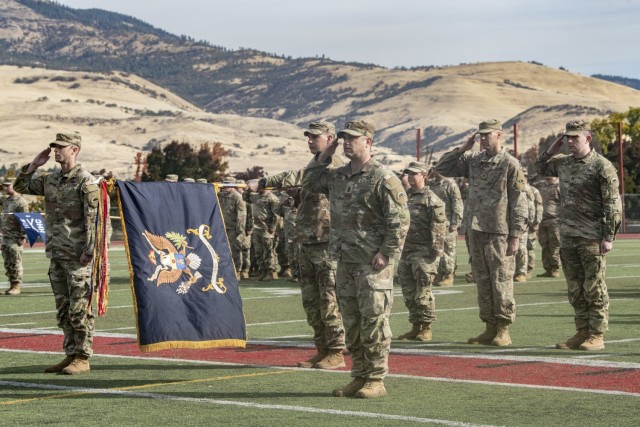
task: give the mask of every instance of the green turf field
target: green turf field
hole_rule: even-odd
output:
[[[434,425],[491,425],[546,426],[560,423],[565,426],[638,426],[640,396],[532,387],[516,385],[440,380],[391,374],[386,381],[389,397],[373,401],[330,397],[331,389],[349,381],[348,373],[269,367],[254,367],[171,360],[143,360],[133,357],[94,356],[90,375],[72,377],[43,374],[42,367],[60,360],[60,354],[0,350],[0,425],[229,425],[282,426],[339,424],[378,426],[419,424]],[[464,345],[466,339],[484,330],[477,311],[475,285],[465,283],[463,276],[470,269],[465,263],[464,244],[458,245],[460,267],[454,288],[435,288],[438,320],[434,326],[434,341],[426,343],[392,341],[392,350],[413,350],[420,354],[432,354],[523,357],[575,359],[576,363],[596,362],[622,366],[620,374],[640,368],[640,261],[640,240],[618,239],[607,259],[607,282],[610,293],[610,331],[606,336],[606,350],[591,353],[555,350],[552,345],[573,335],[573,314],[566,298],[564,279],[536,279],[516,285],[517,319],[511,330],[513,345],[507,348]],[[249,341],[311,346],[311,330],[306,324],[297,284],[282,280],[267,284],[251,281],[240,282]],[[0,297],[0,330],[56,330],[53,300],[47,278],[48,263],[42,250],[25,251],[25,283],[21,297]],[[126,258],[122,247],[111,250],[112,276],[108,316],[96,320],[96,333],[136,334]],[[400,293],[396,288],[391,327],[396,336],[410,328]],[[598,386],[598,374],[584,376],[585,384]]]

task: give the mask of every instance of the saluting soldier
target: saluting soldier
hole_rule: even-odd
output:
[[[77,133],[57,133],[55,141],[35,157],[32,162],[22,167],[14,185],[17,191],[22,193],[43,196],[45,201],[46,255],[50,260],[49,276],[56,304],[58,325],[64,332],[63,346],[66,356],[60,363],[46,368],[44,372],[51,373],[76,374],[90,372],[90,366],[88,360],[93,351],[94,319],[89,301],[91,288],[90,280],[95,238],[95,221],[97,213],[99,191],[94,177],[77,163],[77,157],[82,145],[81,136]],[[46,164],[53,150],[56,161],[62,168],[50,174],[34,175],[38,168]]]

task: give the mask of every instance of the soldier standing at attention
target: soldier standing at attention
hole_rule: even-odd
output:
[[[240,279],[249,279],[249,274],[251,266],[251,231],[253,227],[253,207],[251,203],[247,203],[244,195],[245,189],[245,180],[238,179],[235,183],[239,186],[235,189],[242,197],[246,207],[246,219],[244,228],[245,230],[244,235],[240,240],[240,244],[242,265],[236,266],[236,267],[240,272]]]
[[[246,209],[246,203],[243,199],[241,194],[233,187],[223,187],[220,191],[218,195],[221,210],[224,221],[227,236],[231,249],[232,257],[238,278],[242,265],[242,250],[241,246],[244,239],[247,210]],[[236,184],[235,178],[231,177],[225,180],[223,184]]]
[[[543,204],[543,215],[538,232],[538,236],[542,250],[542,262],[545,272],[537,275],[537,277],[559,277],[560,263],[560,238],[559,223],[560,201],[560,187],[558,177],[546,177],[544,184],[541,184],[539,189]]]
[[[372,157],[371,150],[375,128],[365,121],[349,121],[337,136],[344,139],[344,154],[351,160],[347,165],[333,169],[328,169],[339,143],[336,138],[311,161],[305,172],[303,188],[312,192],[322,192],[329,195],[331,210],[331,224],[329,254],[337,260],[336,291],[346,333],[346,344],[352,356],[352,382],[333,391],[333,396],[355,396],[361,398],[375,398],[387,395],[383,380],[388,370],[388,359],[392,334],[389,325],[389,319],[393,298],[393,282],[395,266],[400,256],[409,225],[406,193],[400,181],[395,174]]]
[[[259,196],[254,200],[252,209],[253,219],[252,242],[255,252],[257,264],[260,274],[259,281],[269,281],[278,279],[277,271],[278,267],[275,244],[276,232],[277,224],[279,220],[279,200],[271,191],[263,188],[258,190]]]
[[[456,251],[458,232],[463,216],[463,204],[459,188],[453,179],[444,177],[436,171],[432,169],[429,175],[430,179],[427,184],[430,190],[444,202],[447,222],[447,231],[445,235],[444,250],[438,266],[438,272],[434,284],[436,286],[453,286],[454,274],[457,266]]]
[[[326,194],[303,188],[300,195],[300,203],[296,220],[296,241],[300,243],[299,256],[300,282],[303,306],[307,317],[308,324],[313,328],[314,334],[313,338],[317,353],[309,359],[298,363],[298,367],[326,369],[335,369],[346,366],[343,354],[345,343],[345,332],[336,294],[336,259],[330,255],[329,244],[331,219],[330,202]],[[325,149],[327,145],[335,141],[335,126],[327,121],[321,120],[309,124],[308,129],[304,132],[310,152],[315,155]],[[284,187],[295,187],[302,184],[305,169],[294,171],[289,171],[262,179],[257,183],[261,186]],[[327,170],[332,170],[345,164],[338,156],[334,156]],[[255,186],[257,182],[249,182],[249,186]]]
[[[536,194],[537,190],[534,191],[534,187],[528,184],[528,173],[526,167],[520,167],[525,179],[525,191],[527,198],[528,211],[527,228],[527,232],[523,233],[520,239],[518,250],[515,256],[515,261],[514,282],[526,282],[530,277],[528,270],[529,265],[534,262],[528,258],[532,255],[532,249],[530,252],[529,247],[533,248],[533,242],[529,245],[530,235],[533,234],[533,239],[535,242],[535,233],[539,224],[542,215],[541,206],[541,199],[538,192],[538,200],[536,200]]]
[[[462,146],[444,154],[433,169],[445,176],[463,176],[469,178],[469,189],[465,222],[467,226],[473,276],[477,285],[480,318],[485,324],[486,330],[476,337],[470,338],[467,343],[501,346],[511,345],[508,327],[515,319],[515,300],[513,294],[514,256],[518,248],[520,236],[526,232],[528,211],[524,178],[518,161],[501,146],[502,126],[496,119],[480,123],[478,131],[471,135]],[[476,134],[480,134],[480,152],[466,153],[474,147]]]
[[[6,274],[9,280],[10,288],[5,291],[5,295],[19,295],[23,276],[22,256],[23,248],[26,242],[26,234],[19,221],[12,213],[28,212],[28,205],[25,199],[13,189],[13,178],[6,178],[2,184],[2,190],[7,196],[4,200],[1,221],[1,242],[0,247],[2,254]]]
[[[432,337],[432,323],[436,320],[435,307],[435,299],[432,292],[432,287],[443,251],[445,236],[447,232],[447,221],[445,203],[426,186],[428,167],[424,164],[412,161],[404,171],[407,176],[411,189],[409,193],[408,207],[410,214],[410,224],[399,265],[398,274],[405,304],[409,311],[409,322],[413,325],[410,331],[399,336],[399,340],[407,340],[430,341]]]
[[[591,148],[590,143],[592,139],[589,122],[584,121],[573,121],[566,124],[566,132],[539,156],[536,166],[542,176],[558,176],[560,183],[560,253],[563,271],[567,282],[569,302],[573,307],[577,333],[565,342],[556,344],[556,348],[563,349],[597,350],[604,349],[604,334],[608,329],[608,317],[609,297],[605,281],[606,255],[613,247],[613,242],[621,221],[621,202],[619,194],[619,183],[616,170],[610,162]],[[569,154],[554,156],[560,149],[566,138]]]
[[[81,148],[81,136],[77,133],[59,133],[49,147],[38,154],[30,164],[23,166],[14,184],[17,191],[26,194],[45,196],[46,256],[51,260],[49,274],[56,305],[58,326],[63,330],[64,335],[63,346],[66,356],[61,362],[45,369],[47,373],[77,374],[89,372],[90,368],[88,360],[92,353],[94,326],[94,318],[89,304],[91,267],[95,238],[95,221],[97,213],[99,190],[92,175],[83,169],[77,162],[77,155]],[[61,169],[49,174],[34,176],[35,171],[49,160],[52,149]]]

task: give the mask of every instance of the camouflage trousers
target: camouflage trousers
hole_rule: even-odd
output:
[[[276,244],[274,235],[265,230],[259,229],[254,229],[252,235],[252,242],[255,253],[257,269],[261,272],[278,271],[278,265],[275,244]]]
[[[519,239],[519,244],[517,253],[515,255],[515,273],[516,275],[520,274],[527,275],[528,261],[529,251],[528,253],[527,244],[528,238],[525,232]]]
[[[473,274],[477,285],[480,319],[485,322],[496,324],[498,320],[515,321],[515,301],[513,293],[513,278],[515,267],[515,261],[514,256],[506,256],[508,235],[487,233],[471,229],[468,234]]]
[[[429,264],[426,254],[418,253],[411,254],[403,254],[398,266],[398,276],[402,291],[404,302],[409,312],[409,321],[411,324],[426,323],[430,323],[436,321],[435,304],[435,298],[432,292],[432,286],[435,278],[436,270],[435,259]]]
[[[535,267],[535,259],[536,261],[535,250],[536,242],[537,238],[536,233],[529,233],[527,241],[527,254],[528,252],[527,261],[527,272],[532,272]]]
[[[543,267],[546,271],[559,270],[560,268],[560,239],[559,226],[556,222],[549,224],[541,224],[538,231],[538,236],[542,250],[542,261]]]
[[[242,247],[241,240],[243,236],[239,236],[234,230],[226,230],[227,237],[229,242],[232,257],[236,271],[236,272],[240,272],[242,267],[243,262],[242,257]]]
[[[70,356],[79,355],[88,357],[92,356],[92,349],[94,330],[94,317],[89,305],[91,265],[82,266],[79,261],[71,260],[51,260],[49,271],[49,276],[55,300],[57,315],[57,324],[64,332],[63,348],[66,354]]]
[[[453,232],[446,231],[444,242],[444,249],[443,254],[440,258],[440,262],[438,268],[438,273],[443,276],[449,275],[454,273],[456,269],[457,265],[456,249],[457,243],[457,239],[458,235],[457,230]]]
[[[240,242],[241,258],[242,264],[239,266],[235,266],[243,272],[249,272],[251,267],[251,237],[245,234],[244,236],[241,236]]]
[[[23,267],[22,263],[23,247],[15,242],[4,242],[2,249],[2,254],[4,265],[6,275],[10,283],[18,282],[22,282],[23,276]]]
[[[336,294],[336,277],[335,262],[330,261],[327,243],[301,245],[299,252],[300,282],[303,307],[307,317],[308,324],[313,328],[314,334],[313,340],[318,352],[327,352],[327,350],[342,350],[345,346],[345,332]]]
[[[608,318],[609,298],[605,278],[606,263],[605,256],[600,254],[600,242],[577,237],[561,236],[561,244],[560,253],[563,271],[566,279],[568,291],[568,299],[574,310],[576,329],[588,329],[592,332],[605,333],[608,329]]]
[[[389,318],[393,301],[393,281],[395,266],[392,262],[380,271],[374,270],[370,264],[359,264],[338,262],[336,277],[336,291],[346,333],[345,339],[347,347],[351,354],[352,362],[351,376],[373,379],[383,379],[388,372],[388,360],[392,335],[389,323]]]

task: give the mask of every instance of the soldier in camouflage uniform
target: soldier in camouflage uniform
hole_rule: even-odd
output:
[[[432,337],[432,323],[436,321],[435,304],[435,299],[432,292],[432,287],[443,251],[445,238],[447,231],[447,220],[445,203],[426,186],[428,167],[424,163],[412,162],[404,171],[407,175],[411,189],[409,193],[408,206],[410,214],[410,224],[399,265],[398,274],[405,304],[409,311],[409,320],[413,329],[397,338],[404,340],[430,341]]]
[[[540,222],[542,218],[542,200],[538,190],[534,187],[528,184],[528,173],[527,169],[523,167],[521,169],[525,178],[525,190],[527,197],[528,212],[527,229],[528,231],[521,236],[518,251],[515,258],[516,263],[514,281],[517,282],[524,282],[531,277],[531,271],[533,270],[535,261],[535,247],[536,233]]]
[[[303,306],[307,317],[307,321],[314,331],[314,343],[318,352],[308,360],[298,363],[299,367],[326,369],[334,369],[345,366],[343,352],[345,345],[345,333],[336,295],[336,259],[330,255],[329,246],[331,215],[329,198],[323,193],[311,191],[304,187],[300,194],[300,204],[296,221],[296,234],[295,241],[299,243],[300,282]],[[321,120],[311,123],[305,133],[310,152],[315,155],[323,150],[335,140],[335,126],[329,122]],[[302,185],[305,169],[295,171],[289,171],[260,180],[260,185],[280,188],[295,187]],[[334,156],[327,170],[332,170],[345,164],[338,156]]]
[[[469,190],[466,222],[468,229],[473,275],[477,285],[480,316],[486,327],[485,331],[479,335],[468,340],[470,344],[490,344],[498,346],[504,346],[512,344],[508,328],[515,319],[515,301],[513,293],[514,256],[517,251],[520,237],[526,231],[527,213],[528,215],[524,178],[518,161],[510,155],[501,144],[502,132],[501,123],[495,119],[480,123],[478,131],[471,135],[461,147],[445,154],[435,166],[435,170],[445,176],[463,176],[469,178]],[[466,153],[474,146],[476,134],[480,134],[480,152]]]
[[[542,251],[542,262],[545,272],[537,275],[537,277],[559,277],[560,263],[560,230],[559,223],[560,201],[560,185],[557,177],[546,177],[545,181],[539,185],[539,190],[541,195],[543,206],[543,216],[539,226],[538,235]]]
[[[243,199],[241,194],[233,187],[222,187],[218,195],[220,206],[224,221],[227,236],[231,249],[232,256],[235,268],[238,276],[242,266],[242,251],[241,247],[245,234],[246,214],[246,203]],[[236,184],[236,179],[231,177],[226,179],[223,184]]]
[[[81,136],[76,133],[59,133],[49,147],[37,155],[31,163],[23,167],[15,182],[16,191],[27,194],[44,196],[45,203],[46,249],[46,256],[51,259],[49,275],[56,304],[58,326],[63,330],[64,335],[63,346],[66,356],[63,361],[44,370],[49,373],[75,374],[89,372],[90,368],[88,360],[92,353],[92,348],[94,329],[94,317],[89,303],[90,295],[90,280],[95,238],[95,221],[97,213],[99,190],[92,175],[83,169],[77,162],[77,156],[81,146]],[[48,162],[52,149],[61,169],[49,174],[33,175],[37,169]]]
[[[371,148],[373,141],[374,127],[365,121],[351,121],[346,124],[344,130],[338,133],[338,138],[344,138],[344,153],[351,160],[347,165],[334,169],[328,169],[339,142],[334,140],[310,163],[305,172],[303,188],[313,192],[322,192],[330,196],[331,224],[329,253],[337,261],[336,290],[346,332],[346,343],[352,357],[352,381],[345,386],[334,390],[334,396],[354,396],[364,398],[373,398],[387,395],[383,380],[388,370],[388,358],[392,336],[389,324],[389,318],[393,297],[393,278],[409,224],[406,193],[396,175],[372,157]]]
[[[17,193],[13,188],[13,179],[7,178],[2,184],[3,191],[7,197],[3,201],[3,207],[1,221],[1,240],[0,247],[2,254],[6,274],[9,280],[10,288],[4,292],[7,295],[20,295],[20,287],[23,277],[22,255],[23,247],[26,242],[26,234],[19,221],[12,213],[16,213],[27,212],[28,206],[26,200]]]
[[[438,272],[434,284],[436,286],[453,286],[454,274],[457,266],[456,253],[458,230],[461,224],[463,216],[463,205],[459,187],[453,179],[444,177],[436,171],[432,169],[430,172],[428,184],[430,190],[438,196],[445,205],[446,216],[447,220],[447,233],[445,234],[444,249],[438,268]]]
[[[263,281],[269,281],[278,279],[278,265],[275,246],[276,230],[277,224],[280,218],[279,213],[279,199],[270,191],[263,188],[259,190],[259,195],[253,203],[252,209],[253,217],[252,244],[255,250],[257,266],[260,273],[258,280]]]
[[[245,191],[244,184],[245,186],[245,181],[240,179],[235,181],[238,186],[236,190],[242,197],[245,202],[246,210],[245,233],[240,239],[240,245],[242,265],[236,267],[240,272],[241,279],[248,279],[251,266],[251,236],[253,225],[253,207],[251,203],[247,203],[244,195]]]
[[[619,194],[619,183],[616,170],[610,162],[591,148],[590,143],[592,138],[589,123],[585,121],[573,121],[566,124],[566,132],[538,157],[537,168],[542,176],[559,176],[561,205],[560,216],[560,253],[563,271],[567,282],[569,301],[573,307],[577,333],[565,342],[558,343],[556,347],[561,349],[604,350],[604,334],[608,329],[609,296],[605,281],[606,255],[613,247],[613,243],[621,221],[621,200]],[[569,154],[554,156],[560,149],[566,137]]]
[[[300,200],[298,188],[282,192],[288,196],[281,201],[281,215],[283,219],[283,228],[284,234],[283,238],[284,250],[284,255],[286,262],[283,266],[287,266],[283,272],[283,277],[288,277],[290,281],[297,282],[299,277],[299,263],[297,259],[299,255],[298,244],[295,240],[296,228],[296,224]]]

